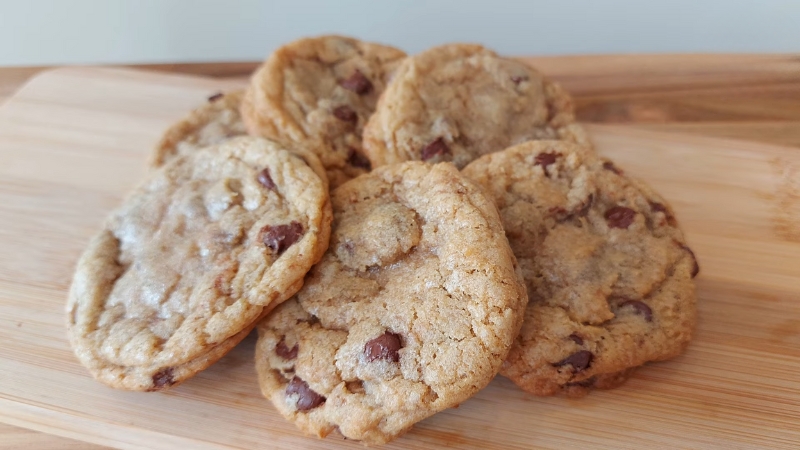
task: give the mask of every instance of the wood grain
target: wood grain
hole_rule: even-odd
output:
[[[741,139],[800,147],[800,54],[777,55],[717,54],[679,55],[612,55],[527,57],[523,58],[566,86],[575,98],[579,119],[584,122],[636,125],[645,129]],[[160,72],[228,78],[245,79],[259,63],[253,62],[228,63],[167,64],[141,65],[137,67]],[[25,79],[47,68],[39,67],[0,68],[0,103],[20,86]]]
[[[685,355],[675,360],[646,367],[621,389],[594,393],[582,400],[528,397],[502,378],[462,406],[428,419],[388,448],[458,447],[463,448],[558,448],[588,446],[615,448],[669,447],[796,448],[800,438],[800,302],[800,155],[793,149],[765,145],[641,131],[617,126],[592,126],[589,131],[602,152],[615,158],[627,172],[646,177],[674,204],[702,266],[699,285],[700,321],[695,341]],[[335,448],[356,446],[334,438],[320,441],[303,437],[257,394],[252,365],[252,338],[199,377],[168,393],[144,394],[113,391],[94,382],[74,359],[63,335],[63,301],[75,260],[101,219],[143,175],[145,154],[164,127],[215,90],[232,86],[228,82],[108,70],[72,69],[43,74],[0,109],[0,240],[3,250],[0,261],[0,421],[101,444],[131,448],[222,447]]]
[[[0,423],[0,450],[38,449],[61,450],[99,450],[107,447],[90,444],[85,442],[58,437],[23,428],[13,426]]]

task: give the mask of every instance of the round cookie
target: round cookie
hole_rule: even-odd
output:
[[[241,137],[176,158],[157,170],[108,218],[101,232],[93,238],[78,263],[67,305],[70,340],[77,357],[98,380],[113,387],[132,390],[158,390],[179,383],[216,361],[248,334],[260,318],[299,289],[308,270],[320,259],[328,245],[332,216],[327,186],[307,162],[315,159],[314,155],[299,156],[275,143],[259,138]]]
[[[201,148],[220,143],[235,136],[246,135],[246,130],[240,116],[239,110],[244,91],[235,91],[227,93],[218,93],[209,97],[207,103],[191,112],[188,116],[171,126],[164,134],[155,148],[150,160],[151,166],[158,167],[175,157],[193,152]]]
[[[241,108],[244,121],[250,134],[301,144],[314,150],[326,168],[331,186],[335,187],[352,178],[369,171],[371,165],[362,152],[361,136],[364,125],[373,112],[394,68],[405,57],[405,53],[395,48],[339,36],[322,36],[298,40],[277,49],[253,75]]]
[[[450,164],[429,165],[417,161],[381,168],[342,185],[332,193],[334,221],[330,248],[307,277],[304,288],[259,324],[256,365],[262,392],[286,418],[308,433],[324,436],[337,428],[343,436],[370,444],[387,442],[434,413],[459,404],[487,385],[497,372],[520,327],[527,296],[521,276],[505,237],[494,205]]]
[[[633,369],[647,362],[668,359],[681,353],[691,338],[696,314],[693,276],[700,270],[667,202],[645,184],[628,177],[610,161],[600,159],[589,149],[562,141],[532,141],[477,159],[463,170],[464,175],[479,183],[496,202],[511,246],[524,273],[529,300],[522,329],[500,372],[534,395],[551,395],[562,391],[571,396],[584,395],[591,387],[610,388],[624,382]]]
[[[478,45],[452,44],[434,48],[406,59],[398,69],[364,130],[364,149],[373,167],[410,160],[421,160],[430,162],[451,161],[460,169],[481,155],[501,150],[517,143],[535,139],[562,139],[588,144],[587,135],[576,123],[571,98],[560,86],[544,78],[538,71],[519,61],[502,57]]]

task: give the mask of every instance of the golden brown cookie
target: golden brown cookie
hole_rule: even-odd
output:
[[[526,312],[524,325],[501,371],[523,389],[537,395],[550,395],[561,392],[574,396],[584,395],[591,387],[608,388],[622,383],[635,368],[647,362],[668,359],[681,353],[690,340],[696,316],[693,278],[698,272],[697,262],[677,224],[674,213],[665,200],[644,183],[626,176],[612,162],[598,158],[592,150],[562,141],[532,141],[478,159],[463,169],[464,174],[481,185],[497,204],[508,239],[523,271],[530,300]]]
[[[478,45],[452,44],[433,48],[405,60],[398,69],[364,130],[364,150],[374,167],[410,160],[421,160],[431,162],[452,161],[459,169],[482,155],[501,150],[514,144],[534,139],[559,139],[588,143],[585,131],[576,123],[571,99],[565,91],[531,67],[514,59],[504,58]]]
[[[332,193],[334,219],[330,249],[307,277],[304,288],[260,323],[255,363],[263,393],[286,418],[306,432],[323,437],[337,428],[343,436],[372,444],[387,442],[409,429],[413,424],[437,412],[459,404],[490,383],[518,332],[527,298],[522,280],[493,204],[450,164],[429,165],[417,161],[384,167],[345,183]]]
[[[241,137],[175,158],[157,170],[108,218],[101,232],[93,238],[78,263],[67,305],[70,340],[78,358],[98,380],[113,387],[132,390],[158,390],[179,383],[216,361],[242,339],[263,315],[300,289],[305,274],[327,249],[332,218],[327,186],[307,162],[317,159],[309,153],[302,158],[278,144],[259,138]]]
[[[205,147],[220,143],[233,137],[245,135],[246,131],[239,112],[243,91],[235,91],[227,93],[218,93],[209,97],[207,103],[192,111],[188,116],[171,126],[164,134],[155,148],[150,160],[150,164],[155,167],[159,167],[178,155],[184,155]]]
[[[252,134],[300,144],[313,150],[325,166],[332,188],[369,170],[369,162],[362,152],[361,136],[364,125],[374,110],[378,99],[385,87],[394,68],[406,56],[403,52],[394,48],[340,36],[323,36],[298,40],[277,49],[253,75],[242,105],[242,115],[248,130]]]

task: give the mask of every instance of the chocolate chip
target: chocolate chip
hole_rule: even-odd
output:
[[[668,212],[666,208],[663,204],[656,202],[649,202],[650,207],[653,212],[661,212],[667,214]]]
[[[398,350],[402,348],[401,340],[399,335],[386,331],[385,333],[369,341],[365,344],[364,351],[367,361],[373,361],[377,359],[383,359],[395,362],[399,361],[399,355]]]
[[[584,340],[578,335],[576,333],[572,333],[572,334],[568,336],[568,338],[578,345],[582,345],[584,344]]]
[[[577,373],[588,367],[592,363],[592,359],[594,356],[591,351],[585,350],[580,351],[570,355],[558,362],[552,365],[559,367],[568,365],[572,365],[573,370]]]
[[[346,105],[343,105],[338,107],[333,110],[333,115],[338,119],[345,122],[349,122],[353,123],[357,122],[358,118],[357,113],[353,109]]]
[[[297,357],[299,349],[298,344],[295,344],[290,350],[285,342],[283,337],[276,346],[275,349],[275,353],[282,358],[288,360],[293,360]]]
[[[421,159],[425,161],[435,157],[436,156],[448,154],[450,153],[450,149],[442,137],[439,137],[425,146],[421,151]]]
[[[603,168],[607,170],[611,171],[618,175],[623,175],[624,173],[621,169],[617,168],[611,161],[605,161],[603,164]]]
[[[629,208],[621,206],[615,206],[606,211],[605,218],[610,228],[614,228],[627,229],[633,222],[636,215],[635,211]]]
[[[266,188],[271,190],[275,188],[276,186],[274,182],[271,177],[270,172],[268,168],[265,168],[257,174],[257,181]]]
[[[524,75],[522,76],[512,76],[511,79],[512,82],[518,85],[519,83],[523,81],[527,81],[529,78],[530,77]]]
[[[214,102],[217,100],[221,99],[224,95],[222,92],[218,92],[208,97],[208,101],[210,102]]]
[[[670,213],[667,209],[665,205],[657,202],[649,202],[650,207],[653,212],[660,212],[664,214],[666,219],[667,223],[672,226],[676,226],[676,221],[674,217]]]
[[[317,407],[325,402],[326,398],[313,391],[305,381],[295,376],[289,383],[284,394],[289,395],[297,394],[298,398],[296,404],[297,411],[307,411]]]
[[[361,95],[365,94],[372,90],[373,86],[369,79],[365,76],[357,69],[349,78],[340,81],[339,84],[344,88],[351,91]]]
[[[688,252],[692,258],[694,263],[693,269],[691,275],[692,278],[696,277],[699,273],[700,270],[698,261],[693,251],[688,246],[677,241],[674,241],[677,245]]]
[[[628,300],[619,304],[619,307],[622,308],[628,306],[633,308],[637,314],[642,315],[647,322],[652,322],[652,309],[646,304],[640,301],[636,300]]]
[[[580,372],[589,367],[592,361],[594,355],[590,352],[586,350],[582,350],[577,352],[554,364],[554,366],[558,367],[568,365],[572,365],[575,373]]]
[[[541,165],[545,170],[548,165],[555,163],[556,159],[562,155],[559,153],[553,152],[551,153],[541,153],[536,156],[534,160],[535,162],[534,166]]]
[[[279,255],[300,239],[304,232],[303,227],[299,222],[293,221],[289,224],[285,224],[273,226],[265,226],[260,230],[262,242],[275,253]]]
[[[168,367],[161,370],[152,376],[153,385],[155,389],[160,389],[164,387],[172,386],[175,382],[173,378],[173,368]]]
[[[348,164],[355,167],[363,168],[367,170],[371,170],[371,164],[369,160],[365,156],[354,149],[350,147],[348,154]]]

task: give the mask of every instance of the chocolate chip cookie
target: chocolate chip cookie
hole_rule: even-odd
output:
[[[591,387],[608,388],[622,383],[634,368],[647,362],[668,359],[680,354],[691,338],[696,315],[694,280],[700,268],[678,225],[673,211],[666,201],[645,184],[626,175],[610,161],[597,158],[591,150],[563,141],[532,141],[478,159],[464,169],[463,173],[484,187],[497,204],[508,239],[523,271],[529,296],[524,326],[500,372],[527,391],[537,395],[550,395],[560,392],[573,396],[584,395]]]
[[[214,146],[176,157],[157,170],[108,218],[101,232],[93,238],[78,263],[68,299],[67,309],[70,340],[77,357],[99,381],[120,389],[155,391],[181,382],[216,361],[246,335],[266,312],[292,295],[302,286],[304,274],[320,259],[328,245],[332,216],[327,186],[307,161],[315,161],[313,154],[298,155],[273,142],[258,138],[239,137]]]
[[[240,116],[239,110],[244,91],[234,91],[229,93],[216,93],[207,98],[207,103],[192,111],[188,116],[171,126],[165,133],[156,147],[151,157],[150,164],[155,167],[159,167],[174,157],[192,152],[204,147],[219,143],[230,138],[246,134],[246,130]]]
[[[242,114],[248,130],[251,134],[302,144],[313,149],[327,170],[331,186],[335,187],[356,176],[369,171],[370,165],[362,151],[361,136],[364,125],[371,114],[395,67],[406,55],[395,48],[339,36],[323,36],[298,40],[276,50],[254,74],[242,104]]]
[[[511,145],[534,139],[564,139],[588,144],[585,133],[575,120],[571,98],[560,86],[548,80],[533,68],[519,61],[502,57],[478,45],[454,44],[437,47],[408,58],[401,64],[364,130],[364,149],[373,167],[410,160],[421,160],[430,162],[451,161],[460,169],[481,155],[501,150]]]
[[[256,362],[262,392],[286,418],[308,433],[324,436],[336,429],[345,437],[371,444],[387,442],[428,416],[461,403],[489,383],[498,370],[519,329],[527,299],[524,284],[493,204],[451,165],[410,162],[381,168],[344,184],[332,193],[334,221],[330,248],[306,278],[305,287],[293,298],[281,305],[259,325]]]

